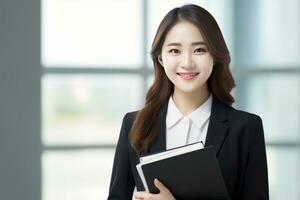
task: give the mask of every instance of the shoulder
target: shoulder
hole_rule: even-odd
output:
[[[231,106],[226,106],[225,104],[227,117],[227,125],[228,125],[231,138],[234,138],[238,140],[239,144],[240,144],[246,148],[247,147],[251,144],[259,144],[264,145],[264,133],[262,120],[260,116],[256,114],[249,112],[241,110],[239,110]]]
[[[131,112],[127,112],[124,116],[123,120],[127,122],[128,123],[129,122],[133,122],[136,116],[139,111],[133,111]]]
[[[232,125],[236,125],[247,124],[253,122],[260,122],[261,120],[261,118],[256,114],[241,110],[237,109],[234,107],[230,105],[228,105],[219,100],[217,97],[214,97],[212,105],[211,114],[213,115],[216,120],[227,121]]]
[[[126,127],[126,129],[128,132],[131,128],[134,120],[138,112],[139,111],[131,111],[133,112],[128,112],[124,115],[122,125],[122,127]]]
[[[243,137],[247,138],[252,141],[254,137],[255,138],[262,138],[263,136],[263,125],[261,117],[259,115],[241,110],[239,110],[230,106],[227,106],[227,115],[228,123],[232,133],[236,133],[240,136],[238,137]]]
[[[233,107],[229,106],[228,105],[227,113],[228,119],[232,121],[237,121],[241,123],[244,122],[244,123],[255,122],[260,122],[262,121],[260,116],[256,114],[241,110],[239,110]]]
[[[234,108],[233,106],[227,105],[223,103],[216,98],[215,97],[213,102],[212,109],[212,114],[219,116],[217,118],[222,120],[223,121],[229,121],[229,123],[238,125],[247,124],[255,122],[258,123],[262,121],[260,117],[256,114],[241,110]]]
[[[223,103],[216,98],[214,98],[212,109],[212,115],[214,115],[214,119],[223,121],[227,121],[227,123],[232,130],[240,131],[261,128],[262,126],[262,121],[260,117],[256,114],[241,110],[234,108],[233,106],[227,105]]]

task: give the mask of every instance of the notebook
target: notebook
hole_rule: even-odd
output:
[[[140,158],[140,163],[136,167],[145,189],[145,191],[153,193],[159,193],[158,189],[154,186],[154,179],[156,178],[164,184],[168,188],[175,198],[182,199],[194,199],[198,198],[211,199],[229,199],[228,196],[227,191],[215,152],[213,146],[209,146],[204,148],[202,143],[196,143],[146,156]]]

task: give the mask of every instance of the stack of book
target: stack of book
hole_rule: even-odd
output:
[[[140,162],[136,167],[145,189],[145,191],[152,193],[159,193],[158,189],[154,186],[154,179],[156,178],[166,186],[176,199],[229,199],[227,191],[215,152],[213,146],[209,146],[204,148],[202,143],[196,143],[188,145],[139,158]]]

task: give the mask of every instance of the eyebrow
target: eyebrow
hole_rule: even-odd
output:
[[[199,42],[194,42],[193,41],[192,46],[201,45],[205,45],[207,44],[203,41],[197,41]],[[172,43],[167,44],[167,46],[181,46],[181,43],[172,42]]]

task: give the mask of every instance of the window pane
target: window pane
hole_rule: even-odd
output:
[[[247,17],[253,23],[247,23],[246,28],[250,30],[244,33],[246,34],[242,43],[248,44],[242,50],[243,64],[247,66],[260,67],[292,67],[299,66],[300,62],[300,1],[298,0],[277,1],[267,0],[261,1],[253,1],[253,4],[257,3],[257,7],[244,9],[254,9],[258,12],[255,16],[251,11]],[[243,20],[246,16],[240,16],[239,19]]]
[[[42,99],[43,135],[43,142],[46,144],[112,144],[116,142],[121,125],[122,119],[125,113],[130,111],[137,110],[141,104],[142,85],[141,80],[138,76],[130,75],[123,76],[119,75],[48,75],[43,77],[42,85],[43,89]]]
[[[268,147],[267,150],[268,163],[269,179],[270,199],[274,200],[278,200],[287,199],[287,193],[289,200],[296,200],[300,199],[300,194],[299,190],[300,186],[300,152],[299,148],[284,148]]]
[[[181,5],[192,3],[203,7],[209,11],[214,17],[217,21],[220,27],[225,38],[226,42],[230,50],[232,46],[232,38],[233,32],[231,23],[232,21],[232,0],[223,1],[213,0],[166,0],[162,1],[158,0],[150,0],[149,3],[149,10],[150,16],[149,14],[148,41],[148,48],[150,53],[151,45],[152,43],[159,24],[165,15],[172,9],[176,7],[183,6]],[[150,56],[148,62],[151,67],[152,63],[150,60]]]
[[[279,142],[288,141],[299,141],[300,137],[299,130],[300,118],[299,114],[300,106],[299,108],[300,96],[299,92],[300,84],[300,78],[296,75],[280,75],[272,74],[270,75],[259,75],[249,78],[247,85],[246,104],[246,110],[259,114],[262,117],[267,141],[275,141]]]
[[[82,199],[91,200],[99,200],[107,198],[109,185],[114,154],[114,150],[81,150],[77,151],[63,151],[61,152],[51,151],[43,153],[42,162],[42,199],[45,200],[84,200]]]
[[[97,0],[42,0],[42,62],[44,66],[52,67],[67,66],[73,66],[82,67],[87,66],[91,67],[96,66],[125,67],[137,67],[141,62],[141,17],[140,0],[128,0],[124,1],[120,0],[101,1]]]

